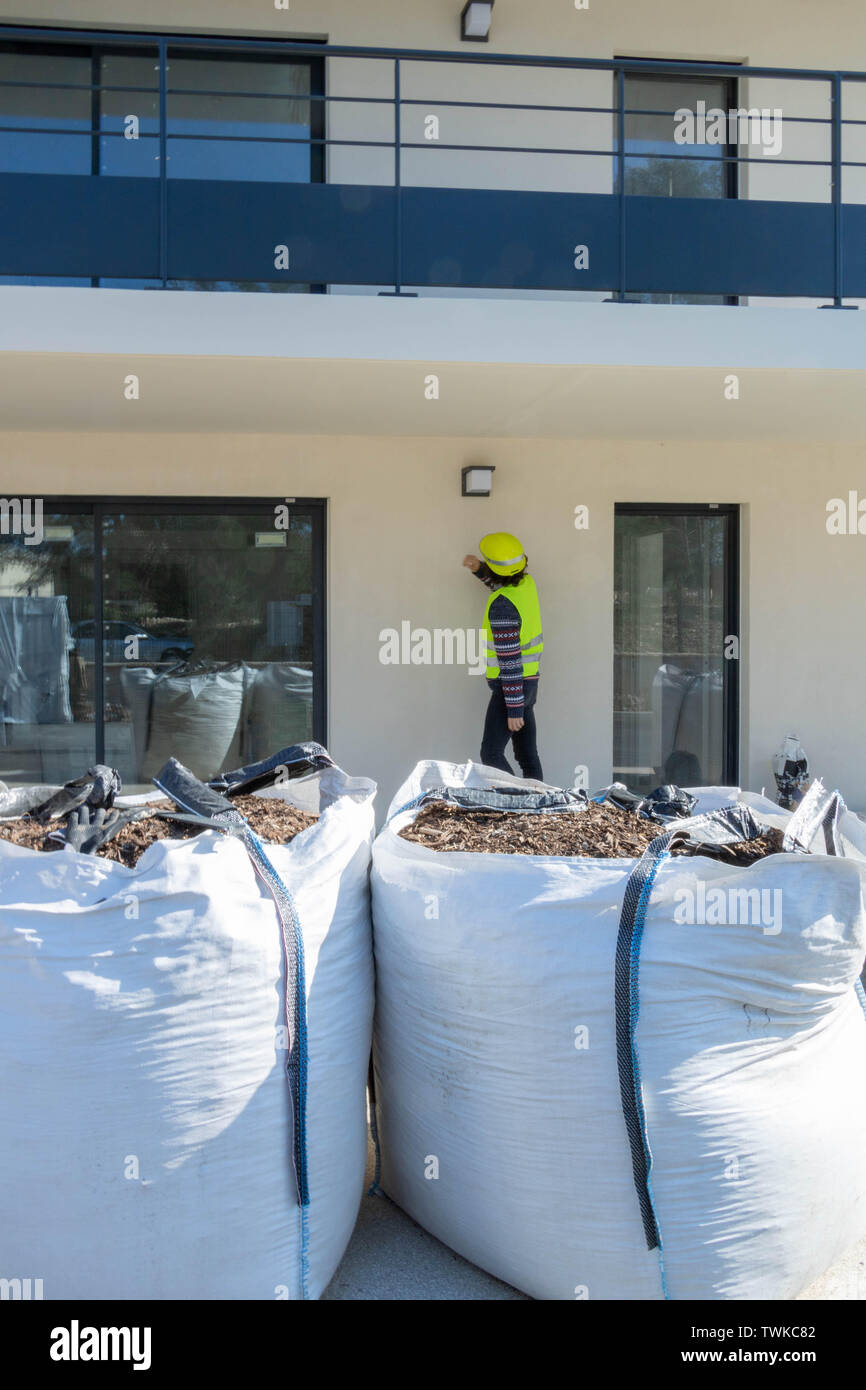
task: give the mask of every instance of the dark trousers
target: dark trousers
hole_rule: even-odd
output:
[[[524,689],[523,728],[512,735],[508,728],[508,713],[500,680],[488,680],[491,696],[486,715],[480,757],[483,764],[510,773],[514,772],[505,758],[505,750],[510,738],[515,756],[524,778],[543,780],[541,764],[538,756],[536,740],[535,704],[538,691],[538,679],[523,681]]]

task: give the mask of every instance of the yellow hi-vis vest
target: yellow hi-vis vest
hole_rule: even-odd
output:
[[[487,604],[484,620],[485,643],[488,662],[486,673],[488,680],[500,677],[500,669],[496,662],[496,652],[489,615],[491,605],[496,598],[504,594],[520,613],[520,648],[523,658],[523,677],[537,676],[539,669],[539,658],[543,649],[542,630],[539,599],[536,584],[531,575],[526,575],[518,584],[504,587],[493,592]]]

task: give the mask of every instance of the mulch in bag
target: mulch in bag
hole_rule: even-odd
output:
[[[365,1095],[373,1002],[368,880],[375,786],[322,760],[309,777],[249,792],[243,779],[231,789],[309,818],[308,827],[288,844],[263,844],[234,803],[172,763],[159,774],[172,799],[194,813],[210,808],[215,827],[188,839],[160,839],[149,845],[134,867],[70,849],[45,855],[0,839],[0,1163],[0,1239],[4,1277],[41,1277],[45,1299],[317,1299],[334,1272],[353,1228],[363,1187],[366,1149]]]
[[[651,845],[626,858],[433,848],[408,833],[428,804],[473,805],[527,813],[526,790],[542,802],[531,813],[540,825],[553,816],[581,824],[574,796],[470,764],[421,763],[401,791],[374,846],[372,883],[377,980],[374,1056],[382,1188],[418,1222],[466,1258],[534,1297],[549,1299],[789,1299],[801,1292],[866,1232],[866,1026],[858,978],[866,948],[866,827],[817,783],[793,819],[768,800],[724,788],[698,788],[693,817],[658,825]],[[726,847],[782,835],[782,849],[746,865],[725,859]]]
[[[660,834],[660,824],[614,804],[602,804],[592,801],[565,813],[553,810],[541,813],[499,810],[494,807],[462,806],[434,796],[419,808],[417,816],[399,831],[403,838],[441,852],[507,853],[605,858],[621,858],[642,854]],[[771,828],[754,839],[737,841],[725,846],[702,847],[703,851],[733,863],[749,863],[768,854],[783,851],[783,831]],[[674,844],[670,852],[675,855],[698,852],[693,844]]]
[[[205,827],[160,816],[158,812],[180,813],[182,808],[172,799],[156,797],[148,800],[141,819],[126,823],[119,832],[95,851],[99,856],[134,867],[148,847],[162,839],[186,839],[204,832]],[[263,842],[274,844],[287,844],[298,834],[316,823],[317,816],[303,811],[283,800],[251,795],[237,798],[234,803],[250,827]],[[43,852],[64,849],[62,821],[56,818],[42,826],[28,815],[14,820],[0,821],[0,839]]]

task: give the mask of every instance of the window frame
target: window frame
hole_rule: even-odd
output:
[[[688,60],[671,60],[664,61],[681,65],[683,70],[681,74],[674,70],[667,72],[632,71],[624,73],[625,122],[629,117],[628,90],[629,78],[662,83],[691,77],[698,81],[703,74],[690,73]],[[737,158],[737,146],[726,140],[722,148],[725,159],[723,166],[725,177],[725,200],[740,198],[740,170]],[[730,75],[726,77],[708,78],[706,80],[721,81],[726,89],[727,110],[739,107],[738,94],[739,78]],[[723,306],[737,305],[740,301],[738,296],[721,296]],[[617,290],[612,297],[619,302],[642,302],[638,300],[630,300]],[[616,74],[613,74],[614,86],[613,108],[615,114],[617,109],[616,86]],[[633,55],[617,55],[614,61],[634,61]],[[615,178],[615,192],[618,192],[618,178]],[[626,199],[632,195],[623,190]],[[626,159],[628,158],[626,141]]]
[[[325,146],[314,142],[325,139],[325,101],[316,99],[325,95],[325,57],[309,56],[292,59],[298,66],[310,66],[310,183],[325,183]],[[198,49],[184,45],[174,45],[174,52],[185,59],[211,61],[218,60],[223,61],[258,62],[265,66],[286,63],[287,57],[278,53],[246,50],[242,48],[217,50],[205,47]],[[172,35],[166,35],[166,59],[169,66],[172,54]],[[172,89],[168,86],[168,97],[172,96]]]
[[[724,785],[740,786],[741,724],[741,696],[740,665],[742,658],[742,645],[740,628],[741,608],[741,508],[739,503],[617,503],[614,507],[614,556],[616,544],[616,518],[622,515],[649,515],[726,517],[727,521],[724,541],[725,585],[723,612],[724,637],[737,636],[738,654],[736,660],[722,658],[723,685],[722,770]],[[612,620],[615,636],[615,619],[612,594]]]
[[[100,81],[100,60],[104,55],[152,55],[160,66],[160,43],[165,43],[166,67],[169,63],[173,39],[200,37],[204,46],[200,49],[175,43],[174,50],[185,58],[250,62],[255,60],[264,66],[290,61],[310,68],[310,183],[327,183],[326,133],[327,123],[326,80],[326,57],[309,54],[302,57],[240,46],[215,49],[207,47],[207,35],[170,35],[160,30],[131,32],[129,44],[95,39],[85,31],[68,29],[69,39],[7,37],[8,26],[0,24],[0,51],[24,54],[37,53],[47,57],[77,56],[90,59],[90,172],[77,177],[113,177],[101,174],[102,106],[102,85]],[[309,293],[322,294],[328,289],[323,283],[309,285]],[[89,283],[92,288],[101,287],[102,277],[91,277]],[[159,95],[159,76],[153,94]],[[326,41],[310,40],[324,47]]]
[[[326,746],[328,741],[327,648],[327,499],[299,497],[290,499],[278,496],[224,499],[133,495],[106,497],[54,495],[42,498],[44,514],[62,513],[93,516],[94,725],[96,762],[103,762],[105,757],[105,713],[104,644],[96,639],[100,623],[105,624],[103,583],[104,563],[102,522],[105,515],[118,512],[145,515],[161,510],[177,515],[241,515],[273,510],[277,505],[288,505],[291,511],[308,512],[312,522],[312,636],[313,716],[312,739]]]

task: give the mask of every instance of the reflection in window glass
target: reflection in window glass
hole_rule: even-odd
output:
[[[172,755],[203,778],[269,755],[290,744],[313,737],[313,521],[308,513],[292,513],[289,531],[274,530],[274,513],[222,515],[135,511],[104,516],[104,629],[106,730],[120,723],[129,733],[121,771],[125,784],[146,784]]]
[[[105,46],[8,43],[0,44],[0,127],[0,172],[51,173],[140,177],[159,177],[159,68],[157,48],[115,49]],[[310,101],[313,67],[310,62],[193,54],[174,50],[168,60],[168,175],[185,178],[307,182],[314,167],[320,177],[321,154],[311,150],[312,123],[323,118]]]
[[[722,198],[734,196],[736,186],[735,165],[726,162],[724,157],[736,152],[730,145],[706,145],[698,148],[676,144],[674,112],[681,109],[696,111],[701,101],[707,109],[727,110],[733,103],[734,84],[728,80],[671,75],[662,77],[627,74],[625,81],[625,147],[625,190],[628,195],[687,198]],[[720,304],[726,302],[724,296],[662,293],[629,293],[624,297],[629,301],[649,303]],[[706,158],[683,158],[699,154],[706,154]]]
[[[0,130],[0,172],[90,174],[92,165],[91,136],[91,60],[88,51],[60,52],[48,50],[31,51],[25,45],[3,44],[0,48],[0,82],[35,84],[31,86],[0,86],[0,126],[13,128]]]
[[[0,781],[59,784],[81,774],[94,763],[102,736],[105,762],[119,770],[126,788],[150,789],[150,778],[174,755],[202,778],[267,756],[314,735],[314,598],[322,563],[315,508],[291,508],[288,529],[277,529],[274,509],[201,511],[165,503],[125,510],[101,504],[82,504],[81,513],[45,509],[40,533],[6,515],[0,541]],[[97,559],[101,562],[102,613],[96,612]],[[93,555],[97,524],[103,527],[100,555]],[[95,682],[100,661],[104,672],[101,692]]]
[[[617,508],[615,523],[614,665],[614,777],[637,791],[647,792],[669,781],[682,786],[722,784],[726,781],[725,753],[726,701],[736,698],[733,683],[726,680],[725,623],[731,529],[736,523],[732,513],[647,513]]]
[[[169,54],[168,132],[169,136],[169,175],[174,178],[224,179],[305,182],[311,179],[311,151],[309,143],[280,143],[287,140],[308,141],[311,134],[311,65],[287,61],[238,60],[222,57]]]
[[[98,55],[99,107],[99,173],[105,176],[159,177],[159,139],[158,52],[105,52]]]
[[[96,752],[93,654],[82,647],[77,635],[86,624],[93,626],[93,519],[89,516],[45,512],[41,539],[31,545],[23,528],[0,537],[0,779],[8,783],[59,784],[77,775],[93,764]],[[32,527],[28,537],[35,540],[37,533]]]
[[[729,178],[723,156],[732,152],[727,145],[683,146],[675,142],[675,112],[680,109],[696,111],[698,102],[704,102],[706,109],[728,109],[730,84],[724,79],[627,75],[625,80],[626,194],[646,196],[719,198],[730,196]],[[682,158],[684,154],[705,154],[706,158]]]

